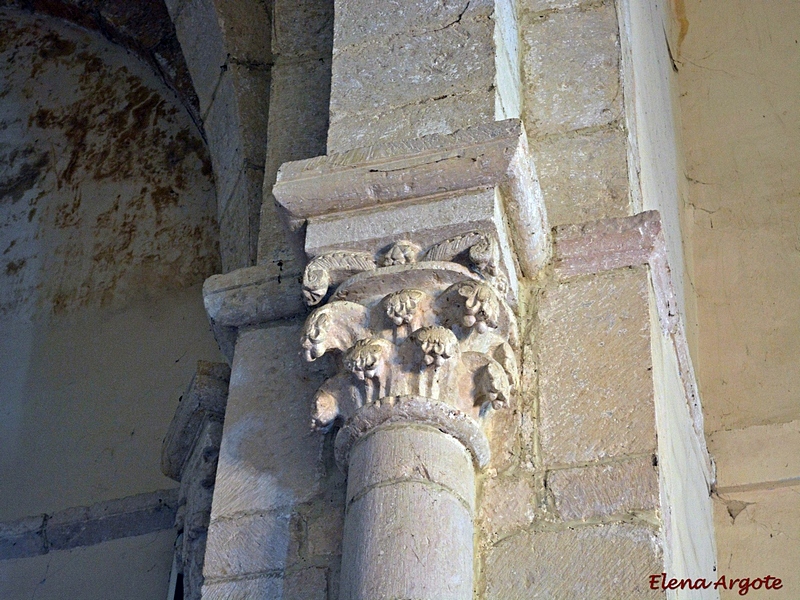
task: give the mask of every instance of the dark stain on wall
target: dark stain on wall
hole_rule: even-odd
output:
[[[0,203],[16,203],[37,183],[49,166],[49,155],[45,153],[38,153],[32,148],[14,149],[6,159],[0,159],[0,164],[7,161],[11,171],[17,172],[0,179]]]
[[[14,127],[26,130],[23,140],[4,157],[0,146],[0,204],[15,204],[28,197],[0,227],[0,245],[6,245],[7,261],[1,273],[20,278],[26,269],[45,268],[47,275],[34,281],[40,305],[57,315],[84,306],[118,305],[136,297],[148,297],[202,282],[207,276],[219,270],[218,233],[213,202],[212,167],[205,144],[175,99],[141,74],[141,67],[130,64],[131,58],[101,49],[87,32],[64,30],[42,18],[15,21],[0,13],[0,60],[5,59],[7,72],[16,73],[14,98],[0,99],[0,116],[3,102],[23,103],[28,111]],[[46,248],[35,262],[8,238],[24,236],[8,228],[23,221],[29,223],[26,248]],[[0,314],[5,311],[0,297]],[[29,230],[38,227],[33,238]]]
[[[11,7],[67,20],[81,27],[98,32],[111,41],[128,49],[145,61],[171,89],[175,91],[197,125],[201,125],[198,100],[177,37],[173,24],[163,0],[36,0],[0,0],[0,7]],[[0,47],[4,33],[0,30]]]
[[[27,260],[23,259],[19,259],[19,260],[8,262],[5,268],[6,275],[11,276],[16,275],[24,266]]]

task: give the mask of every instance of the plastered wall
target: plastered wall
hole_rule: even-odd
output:
[[[792,1],[690,0],[673,4],[681,25],[673,50],[678,76],[686,161],[688,238],[694,248],[691,259],[697,304],[695,363],[704,404],[709,447],[717,465],[718,485],[714,506],[720,568],[739,576],[759,577],[769,574],[785,579],[783,590],[768,597],[795,598],[800,592],[800,582],[796,573],[800,506],[797,483],[800,472],[796,462],[800,408],[800,263],[798,240],[800,181],[800,112],[797,108],[800,60],[800,5]],[[738,596],[729,590],[721,598]]]
[[[159,451],[166,428],[199,359],[221,360],[203,310],[200,286],[207,276],[219,270],[215,194],[210,160],[201,136],[184,107],[153,71],[124,49],[60,20],[5,8],[0,13],[0,360],[0,520],[5,521],[176,486],[160,472]],[[29,597],[33,590],[59,598],[59,590],[84,589],[83,598],[108,598],[103,572],[126,571],[128,597],[157,597],[144,590],[156,585],[143,576],[137,588],[136,573],[155,564],[158,584],[165,591],[171,558],[169,530],[148,540],[109,542],[107,548],[78,549],[0,563],[0,598]],[[59,566],[62,579],[72,572],[75,580],[48,580],[47,569]],[[86,570],[85,561],[95,562],[103,555],[103,570]]]

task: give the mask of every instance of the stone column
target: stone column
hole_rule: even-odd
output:
[[[548,235],[520,123],[508,120],[399,144],[388,144],[283,165],[272,193],[293,217],[306,223],[306,251],[311,257],[302,281],[306,303],[315,308],[305,323],[302,344],[306,359],[313,362],[329,352],[335,355],[338,372],[315,393],[312,426],[324,431],[340,426],[335,443],[336,460],[348,477],[340,591],[340,600],[419,599],[468,599],[473,597],[473,530],[476,472],[488,464],[491,448],[483,429],[495,410],[507,407],[518,381],[516,307],[519,272],[535,273],[548,259]]]
[[[380,598],[467,599],[472,598],[473,566],[473,522],[475,499],[475,481],[472,457],[461,442],[431,426],[412,420],[373,429],[353,449],[350,456],[347,493],[348,511],[345,527],[340,599]]]
[[[341,370],[317,390],[312,425],[322,430],[341,423],[335,444],[337,463],[348,472],[347,502],[342,561],[341,600],[372,600],[402,598],[421,600],[468,600],[473,594],[473,520],[475,504],[475,467],[484,467],[489,458],[489,446],[480,424],[488,413],[507,404],[517,378],[515,318],[500,291],[504,284],[500,263],[494,263],[496,241],[490,234],[469,232],[441,242],[424,251],[406,240],[392,245],[374,262],[368,252],[339,253],[315,258],[307,271],[308,283],[330,280],[334,268],[345,269],[350,276],[338,285],[329,302],[308,316],[302,343],[308,360],[315,360],[331,350],[341,355]],[[308,298],[313,304],[328,291],[308,284]]]

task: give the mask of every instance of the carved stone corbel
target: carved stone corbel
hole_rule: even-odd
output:
[[[180,483],[178,506],[175,523],[178,536],[175,543],[175,550],[177,570],[183,579],[183,597],[187,600],[200,600],[203,580],[204,559],[221,438],[228,393],[230,370],[226,364],[198,361],[197,370],[176,411],[162,446],[161,463],[162,473]]]

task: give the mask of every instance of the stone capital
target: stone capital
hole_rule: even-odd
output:
[[[337,423],[343,425],[336,442],[337,461],[345,470],[350,449],[359,438],[375,427],[398,422],[431,425],[463,442],[478,467],[484,467],[489,458],[488,444],[478,423],[487,411],[507,406],[518,379],[516,355],[517,326],[515,317],[506,299],[507,281],[494,262],[496,241],[488,234],[476,231],[422,249],[402,240],[374,257],[361,253],[321,255],[310,262],[305,275],[306,302],[319,306],[307,318],[301,343],[307,360],[313,361],[331,351],[337,355],[339,371],[322,385],[315,395],[312,427],[325,430]]]
[[[487,412],[507,405],[517,382],[517,328],[515,315],[520,277],[535,276],[549,259],[551,243],[545,213],[524,130],[519,120],[510,119],[401,142],[389,142],[282,165],[273,193],[296,224],[306,224],[305,250],[310,259],[302,279],[305,302],[315,308],[306,321],[302,342],[305,358],[311,362],[329,352],[336,354],[340,371],[321,386],[315,397],[312,425],[321,430],[340,423],[336,459],[346,469],[349,448],[371,428],[400,421],[432,425],[462,441],[479,468],[488,462],[488,446],[478,423]]]

